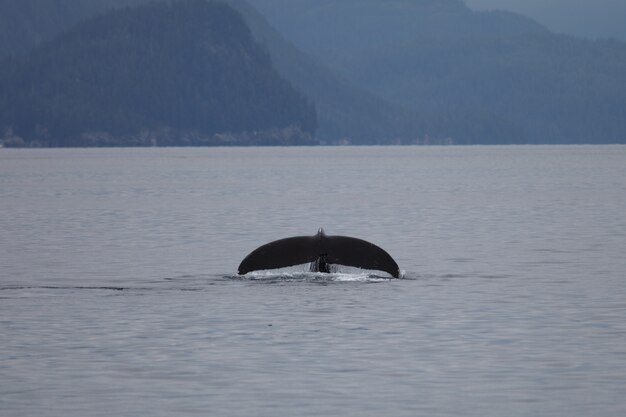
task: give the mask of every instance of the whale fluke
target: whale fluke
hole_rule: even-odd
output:
[[[291,237],[270,242],[256,249],[243,259],[237,271],[240,275],[259,270],[275,269],[308,263],[312,263],[311,267],[313,272],[329,272],[328,264],[337,264],[371,270],[377,270],[386,272],[398,279],[400,275],[399,267],[392,257],[380,247],[361,239],[344,236],[327,236],[321,228],[316,235]]]

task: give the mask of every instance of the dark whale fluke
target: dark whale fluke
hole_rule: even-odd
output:
[[[311,263],[311,272],[329,272],[329,264],[338,264],[372,270],[385,271],[397,279],[401,275],[398,265],[390,255],[381,248],[367,241],[355,238],[343,236],[327,236],[321,228],[316,235],[292,237],[274,241],[261,246],[249,254],[239,265],[238,273],[242,275],[252,271],[274,269],[303,264]]]

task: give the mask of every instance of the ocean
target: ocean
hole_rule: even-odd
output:
[[[626,146],[474,146],[468,147],[157,148],[143,149],[0,149],[0,416],[372,416],[577,416],[626,416]],[[329,234],[363,238],[385,249],[398,262],[404,278],[396,279],[372,271],[344,270],[331,274],[309,273],[302,268],[237,276],[239,262],[257,246],[284,237],[315,234],[321,226]]]

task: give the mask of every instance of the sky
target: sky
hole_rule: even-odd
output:
[[[469,7],[475,10],[485,10],[500,9],[518,12],[532,18],[555,32],[566,33],[589,38],[614,38],[626,41],[626,0],[464,0]]]

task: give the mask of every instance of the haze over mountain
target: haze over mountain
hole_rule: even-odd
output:
[[[432,137],[452,137],[456,143],[585,143],[626,142],[626,43],[611,41],[596,42],[555,34],[531,19],[509,12],[474,12],[458,0],[342,0],[250,0],[282,33],[299,47],[329,65],[355,84],[414,111],[427,120],[426,133]]]
[[[591,38],[616,38],[626,42],[626,2],[622,0],[464,0],[470,8],[477,10],[506,10],[521,13],[540,22],[556,32]]]

